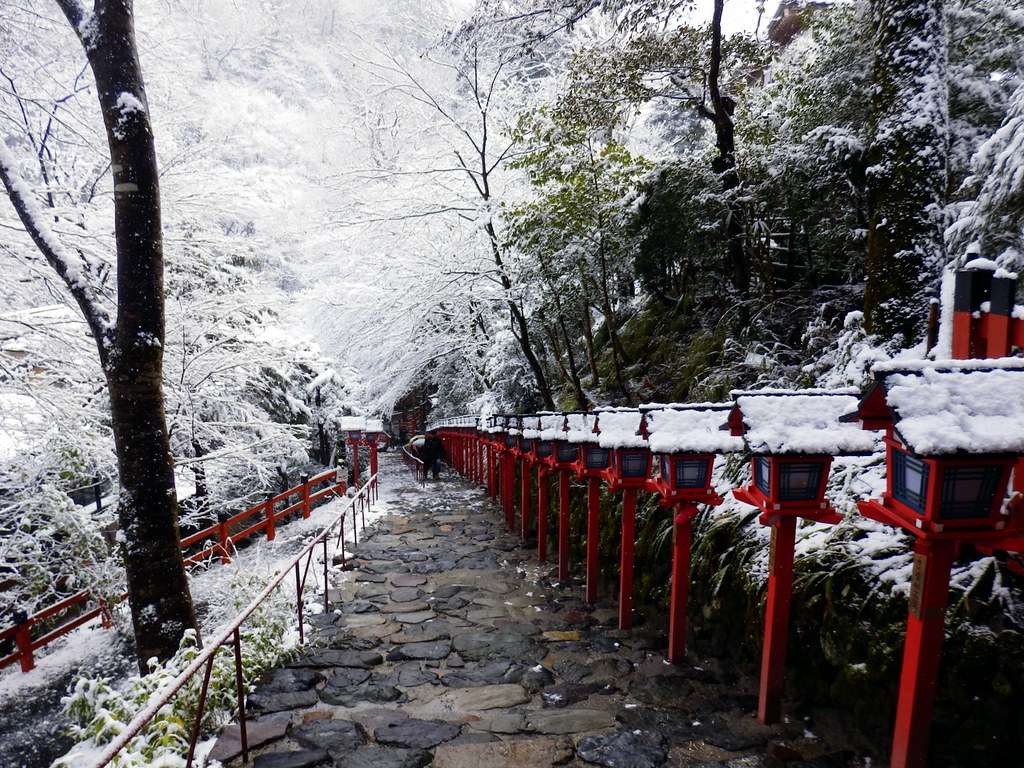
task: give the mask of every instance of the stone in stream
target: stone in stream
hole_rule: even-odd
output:
[[[330,759],[329,755],[323,750],[309,750],[305,751],[272,752],[257,756],[253,762],[253,768],[312,768],[326,764]]]
[[[410,718],[400,722],[379,728],[374,731],[374,736],[379,743],[401,747],[420,749],[429,749],[437,745],[450,740],[459,734],[462,728],[459,724],[441,720],[422,720],[414,718]]]
[[[346,754],[350,753],[366,743],[366,737],[355,722],[336,719],[321,719],[302,724],[292,728],[289,737],[304,748],[313,750],[320,749],[325,750],[335,762]]]
[[[431,753],[422,749],[411,749],[380,747],[363,747],[348,755],[335,763],[336,768],[423,768],[431,763]]]
[[[609,768],[659,768],[667,759],[664,735],[657,731],[632,731],[629,730],[583,737],[576,746],[576,754],[581,760]]]
[[[568,762],[572,758],[573,750],[571,743],[564,739],[541,738],[506,741],[498,741],[482,744],[447,744],[439,746],[435,752],[432,768],[507,768],[511,766],[527,766],[531,768],[546,768]]]

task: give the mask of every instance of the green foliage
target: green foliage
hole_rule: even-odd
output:
[[[164,664],[152,661],[150,674],[130,679],[123,690],[115,689],[107,678],[78,677],[64,701],[65,710],[73,723],[71,734],[78,742],[72,750],[53,764],[53,768],[77,768],[100,748],[114,740],[151,699],[177,678],[202,653],[194,632],[188,632],[176,655]],[[126,768],[158,766],[178,768],[187,752],[190,730],[197,714],[203,674],[200,669],[119,754],[111,765]],[[253,692],[255,682],[263,672],[288,658],[294,649],[293,606],[281,590],[277,590],[251,615],[241,630],[243,683],[245,694]],[[225,723],[238,708],[234,653],[229,645],[221,648],[215,655],[200,732],[206,734]],[[230,587],[238,611],[263,587],[255,578],[241,576]]]

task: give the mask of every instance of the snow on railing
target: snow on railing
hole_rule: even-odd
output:
[[[248,763],[249,755],[245,709],[245,693],[242,681],[242,657],[240,627],[254,612],[282,583],[289,573],[295,573],[296,605],[300,643],[304,643],[303,614],[303,595],[308,574],[313,563],[314,551],[321,546],[323,551],[323,592],[324,610],[329,612],[329,572],[331,559],[328,555],[328,541],[335,526],[339,527],[339,548],[347,513],[351,510],[355,521],[358,509],[365,509],[372,501],[378,482],[378,475],[373,475],[350,499],[343,511],[269,582],[260,594],[213,640],[207,642],[205,648],[185,670],[162,690],[149,699],[149,703],[124,729],[93,764],[93,768],[105,768],[159,712],[199,671],[205,667],[204,677],[194,721],[191,725],[189,747],[185,767],[191,768],[200,733],[199,728],[203,714],[215,655],[223,647],[230,645],[234,649],[236,671],[239,721],[243,761]]]
[[[185,565],[193,565],[213,556],[219,556],[222,563],[231,563],[231,553],[237,543],[261,531],[271,540],[275,539],[277,522],[299,512],[307,519],[315,503],[329,496],[343,494],[346,488],[344,481],[337,482],[337,470],[328,470],[278,495],[235,515],[225,515],[216,523],[183,539],[181,545],[186,552],[195,545],[210,540],[214,542],[197,552],[187,554]],[[23,672],[31,671],[35,666],[35,652],[95,618],[100,617],[104,627],[112,626],[109,603],[86,590],[69,597],[30,616],[18,617],[20,621],[0,632],[0,642],[13,640],[17,650],[0,659],[0,669],[19,661]],[[32,635],[33,628],[50,626],[49,619],[63,615],[64,621],[36,639]],[[259,513],[263,516],[253,523],[250,519]],[[293,504],[289,502],[291,498],[297,495],[301,498]],[[115,602],[122,602],[128,595],[122,594]],[[313,490],[322,484],[327,484],[323,489]],[[95,607],[82,611],[92,603]],[[286,507],[278,509],[282,502]],[[247,525],[240,531],[239,525]]]

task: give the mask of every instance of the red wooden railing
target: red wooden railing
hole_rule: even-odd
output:
[[[248,763],[249,757],[245,711],[245,695],[242,671],[242,657],[240,627],[264,600],[278,588],[290,573],[295,575],[296,605],[300,642],[304,644],[303,615],[303,596],[315,552],[319,546],[323,553],[323,603],[325,612],[330,610],[328,594],[331,559],[328,553],[328,544],[335,526],[343,531],[346,516],[350,510],[354,519],[371,504],[377,493],[378,476],[373,474],[350,500],[343,511],[269,582],[262,592],[214,639],[206,642],[204,649],[178,677],[150,699],[145,709],[136,716],[107,747],[92,768],[105,768],[118,754],[200,670],[204,670],[196,713],[190,728],[189,748],[186,760],[186,768],[191,768],[200,733],[199,728],[203,714],[215,655],[223,647],[230,646],[234,651],[239,721],[243,761]]]
[[[274,540],[278,520],[301,511],[303,519],[308,517],[314,503],[329,496],[345,492],[345,484],[336,482],[336,470],[328,470],[245,511],[229,517],[182,540],[182,549],[211,540],[210,544],[198,552],[190,554],[185,560],[186,565],[192,565],[218,554],[222,563],[230,562],[231,551],[236,543],[264,530],[268,540]],[[104,626],[111,626],[109,606],[86,589],[32,615],[0,632],[0,642],[14,639],[16,651],[0,659],[0,669],[19,661],[24,673],[35,668],[35,652],[96,617],[101,617]],[[50,618],[66,613],[66,621],[38,637],[33,637],[33,628],[47,625]],[[238,526],[250,520],[260,512],[262,517],[238,531]],[[299,501],[293,504],[288,503],[293,496],[300,496]],[[277,506],[283,503],[287,506],[278,511]],[[120,595],[118,602],[125,599],[128,595]]]
[[[421,485],[425,485],[426,475],[426,468],[423,461],[413,454],[408,445],[402,449],[403,459]]]

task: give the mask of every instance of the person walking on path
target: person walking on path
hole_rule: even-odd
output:
[[[446,457],[446,452],[443,444],[437,436],[435,432],[429,432],[419,452],[419,456],[424,465],[424,474],[432,473],[434,479],[438,481],[442,460]]]

